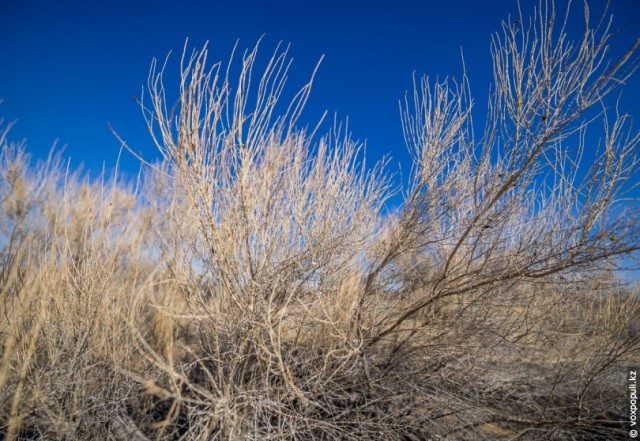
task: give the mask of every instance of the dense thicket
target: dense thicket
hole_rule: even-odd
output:
[[[287,52],[278,48],[264,70],[255,72],[257,48],[242,54],[239,78],[229,78],[226,64],[207,64],[207,49],[183,52],[178,103],[167,102],[162,70],[153,64],[142,111],[162,158],[159,163],[143,163],[143,178],[134,186],[115,178],[93,182],[65,170],[57,155],[32,166],[23,146],[12,142],[7,128],[0,137],[0,430],[6,439],[338,439],[608,439],[627,437],[625,367],[640,359],[639,291],[618,281],[615,269],[640,246],[640,218],[629,200],[640,177],[637,135],[626,117],[607,107],[611,93],[620,90],[638,65],[639,39],[621,59],[607,61],[611,22],[603,20],[572,41],[564,32],[562,15],[543,3],[532,17],[506,22],[492,41],[494,81],[483,132],[474,136],[469,82],[419,80],[402,105],[402,123],[414,166],[399,209],[390,214],[382,207],[396,189],[384,163],[365,168],[360,147],[341,126],[320,137],[296,126],[312,83],[286,103],[281,99],[289,64]],[[594,124],[604,134],[599,141],[590,136]]]

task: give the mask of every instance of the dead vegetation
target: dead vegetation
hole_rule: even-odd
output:
[[[165,67],[152,66],[143,112],[163,161],[145,165],[142,180],[132,187],[115,178],[94,183],[66,171],[56,155],[32,167],[23,146],[10,141],[7,128],[0,137],[0,235],[3,246],[0,256],[0,431],[6,439],[255,439],[416,440],[439,439],[611,439],[627,437],[625,367],[639,360],[640,292],[616,280],[615,266],[638,249],[640,220],[627,199],[638,180],[638,135],[631,131],[628,119],[607,108],[607,96],[623,86],[637,66],[639,41],[620,60],[606,61],[610,23],[605,19],[572,42],[562,31],[563,16],[544,2],[531,20],[507,21],[493,41],[494,84],[484,132],[478,139],[471,129],[471,98],[468,83],[416,81],[415,92],[404,101],[402,120],[415,165],[399,211],[383,215],[382,207],[395,189],[384,164],[364,166],[359,146],[339,124],[323,137],[296,127],[312,83],[285,103],[282,94],[289,63],[286,50],[277,49],[260,77],[254,71],[258,48],[243,53],[239,78],[232,81],[226,64],[207,64],[207,49],[183,53],[179,102],[167,102],[162,77]],[[604,123],[606,137],[599,143],[587,136],[595,123]]]

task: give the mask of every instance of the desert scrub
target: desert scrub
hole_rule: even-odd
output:
[[[621,88],[637,67],[638,41],[619,59],[606,61],[611,29],[606,19],[592,29],[585,5],[586,28],[579,39],[571,42],[552,4],[542,3],[532,17],[505,22],[492,41],[494,83],[483,132],[477,137],[472,129],[472,100],[468,80],[436,82],[421,77],[402,103],[402,122],[413,165],[408,185],[398,189],[384,162],[367,167],[361,146],[339,122],[324,136],[300,127],[298,121],[310,93],[312,80],[287,100],[285,82],[290,65],[288,50],[278,46],[259,72],[258,47],[243,52],[238,62],[208,64],[208,49],[185,49],[180,60],[179,100],[169,103],[162,76],[172,63],[152,64],[142,111],[161,158],[156,164],[141,159],[144,171],[134,186],[114,176],[93,181],[65,169],[57,155],[32,167],[24,146],[11,143],[6,129],[0,138],[1,300],[0,430],[8,439],[400,439],[611,439],[626,436],[621,370],[638,359],[640,346],[638,290],[617,280],[615,268],[638,249],[640,218],[628,201],[638,180],[638,137],[626,116],[607,110],[607,96]],[[597,121],[605,125],[603,142],[594,145],[583,133]],[[389,214],[384,202],[401,191],[403,205]]]

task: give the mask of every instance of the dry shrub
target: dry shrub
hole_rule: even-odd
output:
[[[65,170],[56,154],[32,167],[24,148],[9,141],[6,128],[0,138],[0,232],[3,244],[0,271],[0,430],[9,439],[498,439],[609,439],[626,436],[624,368],[639,359],[639,293],[615,278],[615,265],[638,250],[640,218],[624,201],[638,178],[637,134],[630,132],[625,115],[609,121],[604,108],[605,138],[591,162],[584,159],[593,110],[628,79],[637,66],[638,41],[621,59],[605,63],[610,31],[605,20],[572,43],[560,28],[553,5],[543,4],[530,21],[506,22],[492,44],[495,82],[484,132],[474,139],[468,83],[418,81],[403,105],[402,122],[414,166],[401,209],[387,214],[383,205],[396,190],[383,163],[366,167],[360,146],[339,123],[323,137],[296,125],[311,89],[311,81],[287,102],[282,92],[289,67],[287,50],[277,48],[260,77],[254,73],[258,47],[241,55],[239,79],[231,81],[227,64],[207,64],[207,48],[182,54],[179,102],[166,102],[162,68],[152,65],[143,113],[162,158],[158,164],[145,163],[141,185],[129,186],[116,176],[95,183]]]

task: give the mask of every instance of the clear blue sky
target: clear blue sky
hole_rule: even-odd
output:
[[[413,72],[442,77],[461,73],[460,49],[463,48],[477,107],[476,119],[481,119],[491,76],[489,48],[491,33],[499,30],[501,20],[517,12],[516,0],[470,0],[368,2],[308,1],[284,2],[234,1],[124,2],[0,1],[0,100],[0,117],[19,121],[12,133],[13,139],[26,137],[34,157],[44,157],[55,139],[59,139],[75,167],[82,161],[92,171],[99,171],[105,161],[109,169],[115,162],[120,145],[107,128],[109,121],[133,148],[151,159],[155,154],[139,108],[131,96],[139,96],[153,57],[163,58],[170,49],[175,53],[170,69],[177,70],[178,56],[187,37],[197,47],[210,40],[211,60],[226,59],[237,38],[241,48],[250,47],[264,34],[263,48],[267,54],[279,41],[290,42],[294,60],[290,84],[292,90],[302,85],[323,53],[325,57],[317,76],[305,120],[312,124],[324,110],[337,113],[340,119],[348,116],[355,139],[367,140],[368,160],[375,160],[390,152],[394,169],[400,163],[405,172],[410,168],[399,121],[398,101],[411,86]],[[611,8],[617,28],[623,28],[615,40],[621,52],[640,34],[640,0],[612,0]],[[640,75],[636,75],[623,97],[622,108],[640,117]],[[124,169],[135,173],[138,163],[129,156],[121,162]],[[532,11],[538,0],[521,0],[524,12]],[[582,2],[574,1],[575,23],[580,23]],[[596,18],[605,1],[590,1]],[[176,89],[177,81],[167,85]]]

